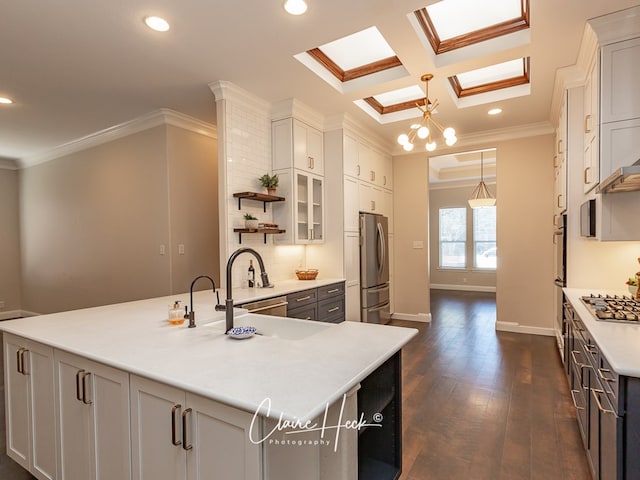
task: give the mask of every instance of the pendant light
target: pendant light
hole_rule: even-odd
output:
[[[434,151],[436,148],[436,143],[432,136],[436,129],[439,130],[444,139],[446,145],[451,146],[457,142],[456,131],[451,127],[446,128],[433,118],[432,115],[439,104],[437,98],[432,104],[429,100],[428,95],[428,82],[433,78],[433,74],[423,74],[421,80],[425,82],[425,89],[424,110],[417,103],[416,106],[422,113],[422,120],[418,123],[411,125],[409,132],[401,134],[396,141],[402,146],[405,151],[412,151],[414,147],[414,141],[416,136],[420,139],[425,140],[425,147],[427,151]]]
[[[493,206],[496,204],[496,199],[492,195],[488,189],[483,179],[483,152],[479,152],[481,153],[481,179],[478,185],[477,185],[468,201],[471,208],[477,208]]]

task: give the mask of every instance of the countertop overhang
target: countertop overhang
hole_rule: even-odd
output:
[[[597,321],[581,300],[581,296],[587,296],[591,294],[628,295],[628,292],[614,291],[599,291],[571,288],[564,288],[563,291],[591,335],[597,343],[601,351],[616,372],[621,375],[640,377],[640,325],[602,321]]]
[[[170,326],[167,321],[168,306],[176,299],[188,303],[189,293],[0,322],[0,329],[111,366],[192,392],[252,413],[271,405],[269,417],[296,420],[311,419],[321,414],[327,406],[338,400],[406,344],[417,333],[417,329],[346,321],[339,324],[327,324],[329,328],[297,341],[257,335],[243,341],[229,338],[222,330],[206,326],[210,322],[224,319],[224,312],[215,312],[215,295],[210,291],[193,292],[197,327],[189,330],[186,322],[179,326]],[[247,293],[238,288],[237,303],[286,293],[286,289],[300,290],[332,282],[305,282],[302,289],[297,281],[271,289],[253,289]]]

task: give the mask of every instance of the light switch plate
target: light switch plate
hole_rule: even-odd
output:
[[[423,249],[424,247],[423,241],[419,240],[414,240],[413,243],[413,249]]]

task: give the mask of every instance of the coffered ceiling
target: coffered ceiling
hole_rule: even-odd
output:
[[[0,23],[0,97],[10,97],[15,103],[0,106],[0,157],[18,159],[23,166],[47,150],[162,108],[169,108],[215,124],[215,101],[207,84],[217,80],[227,80],[273,103],[293,96],[327,117],[345,112],[393,145],[398,134],[407,130],[410,119],[382,124],[357,106],[354,101],[413,86],[424,87],[419,78],[425,73],[435,74],[429,85],[429,98],[439,100],[438,114],[444,122],[455,127],[461,144],[486,132],[548,123],[556,69],[575,63],[586,19],[635,5],[639,0],[530,0],[530,44],[449,57],[447,62],[441,62],[425,46],[410,23],[408,15],[435,2],[431,0],[307,0],[309,8],[305,16],[289,16],[282,8],[282,0],[246,0],[242,3],[210,0],[136,0],[128,2],[84,2],[79,0],[39,2],[2,0]],[[293,56],[374,26],[380,31],[407,73],[341,92],[327,83]],[[480,105],[456,106],[446,78],[516,59],[530,59],[530,94]],[[159,15],[170,21],[171,29],[165,33],[153,32],[142,22],[147,15]],[[487,116],[488,108],[502,107],[502,115]]]

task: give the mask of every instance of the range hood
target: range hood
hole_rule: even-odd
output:
[[[621,192],[640,191],[640,159],[631,166],[618,168],[606,179],[600,183],[596,190],[596,193],[614,193]]]

